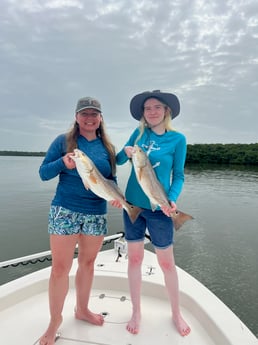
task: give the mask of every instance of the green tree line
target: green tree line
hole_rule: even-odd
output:
[[[187,144],[187,150],[186,165],[195,164],[219,164],[242,165],[258,165],[258,143],[253,143],[251,144]],[[0,151],[0,156],[45,156],[45,152],[37,152],[15,151]]]
[[[35,152],[19,151],[13,151],[3,150],[5,151],[0,151],[0,156],[39,156],[41,157],[45,156],[46,152]]]
[[[252,144],[196,144],[187,146],[187,155],[186,164],[197,164],[201,163],[214,164],[246,165],[258,165],[258,143],[254,143]]]

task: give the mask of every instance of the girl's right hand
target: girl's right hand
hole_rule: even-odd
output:
[[[74,161],[71,157],[71,155],[74,155],[74,153],[68,153],[64,156],[63,157],[63,161],[67,169],[73,169],[77,166],[76,165]]]

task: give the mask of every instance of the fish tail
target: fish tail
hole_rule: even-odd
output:
[[[129,205],[126,208],[127,213],[132,223],[134,223],[138,217],[139,215],[142,211],[143,210],[139,207],[132,205],[127,204]]]
[[[172,217],[175,230],[178,231],[185,222],[194,218],[190,215],[185,213],[178,210],[177,209],[175,216],[174,214],[170,216]]]

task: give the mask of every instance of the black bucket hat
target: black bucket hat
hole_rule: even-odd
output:
[[[130,103],[130,111],[132,115],[136,120],[140,120],[143,114],[144,107],[143,109],[143,107],[146,100],[150,98],[155,98],[157,99],[168,106],[171,110],[171,116],[173,120],[179,114],[180,110],[180,104],[178,98],[174,94],[170,93],[161,92],[160,90],[155,90],[153,91],[148,91],[138,94],[132,98],[131,102]]]

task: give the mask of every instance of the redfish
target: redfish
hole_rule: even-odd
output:
[[[132,154],[132,161],[137,179],[139,184],[146,195],[148,197],[153,211],[158,207],[166,206],[170,206],[168,198],[162,186],[157,178],[154,170],[147,155],[139,146],[135,145]],[[175,229],[177,230],[188,220],[192,219],[194,218],[190,215],[178,210],[171,213]]]
[[[140,213],[142,209],[136,206],[130,204],[126,202],[125,198],[122,192],[114,181],[107,179],[102,175],[93,162],[85,153],[78,149],[74,149],[74,155],[71,155],[71,157],[74,161],[78,172],[86,189],[90,189],[93,193],[107,201],[118,200],[127,213],[132,223],[134,223]]]

